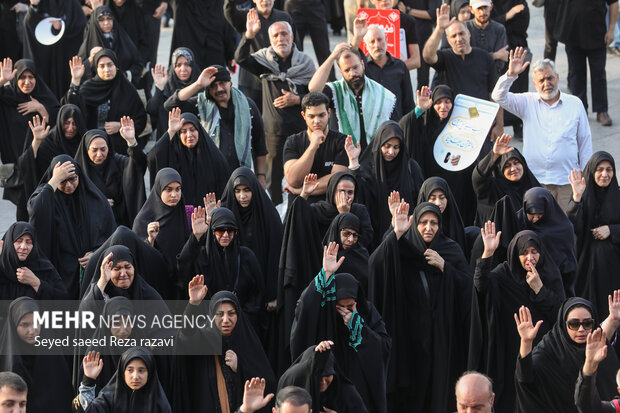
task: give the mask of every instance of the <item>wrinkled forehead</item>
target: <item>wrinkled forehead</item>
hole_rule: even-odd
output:
[[[273,36],[277,34],[287,33],[292,36],[292,30],[289,25],[283,22],[276,22],[271,25],[268,30],[269,36]]]

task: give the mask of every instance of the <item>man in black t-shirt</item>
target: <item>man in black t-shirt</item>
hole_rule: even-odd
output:
[[[307,126],[307,130],[288,137],[284,146],[283,158],[284,162],[284,172],[287,182],[285,188],[291,195],[300,195],[303,184],[304,177],[310,173],[318,175],[318,187],[308,199],[310,203],[324,198],[329,179],[333,173],[347,170],[348,160],[344,147],[346,136],[336,131],[329,130],[328,123],[330,112],[329,106],[330,102],[327,96],[319,92],[312,92],[305,95],[301,103],[303,116]]]

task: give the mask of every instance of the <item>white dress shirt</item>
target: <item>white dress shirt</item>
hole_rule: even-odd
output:
[[[551,105],[544,102],[537,93],[530,92],[515,94],[508,91],[517,77],[509,77],[505,74],[499,78],[492,94],[492,99],[505,109],[522,119],[523,123],[523,154],[530,169],[541,184],[565,185],[569,183],[568,176],[573,168],[584,168],[592,153],[591,133],[587,116],[583,104],[580,99],[572,95],[560,92],[560,99]]]

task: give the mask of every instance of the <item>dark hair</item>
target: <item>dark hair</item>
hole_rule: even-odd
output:
[[[287,386],[278,391],[276,398],[275,405],[276,409],[279,411],[281,407],[284,403],[288,403],[296,407],[300,407],[308,404],[308,410],[310,411],[312,404],[312,399],[309,393],[304,389],[300,387],[294,386]]]
[[[301,109],[305,112],[308,107],[316,107],[324,104],[327,110],[329,108],[330,104],[329,98],[324,94],[320,92],[310,92],[304,96],[301,102]]]
[[[354,48],[349,48],[351,49],[347,49],[340,53],[337,60],[338,67],[340,67],[340,59],[344,57],[346,57],[352,55],[356,56],[361,62],[362,60],[359,50]]]
[[[27,384],[22,377],[15,373],[8,371],[0,372],[0,390],[5,386],[20,393],[27,392],[28,389]]]

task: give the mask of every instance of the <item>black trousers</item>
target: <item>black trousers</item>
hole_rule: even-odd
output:
[[[265,141],[268,153],[266,159],[266,185],[274,205],[277,205],[283,202],[282,193],[282,186],[281,184],[284,177],[283,164],[283,147],[287,137],[265,132]]]
[[[587,90],[587,74],[586,59],[590,70],[591,97],[592,95],[592,111],[596,113],[608,112],[608,104],[606,74],[605,68],[606,62],[606,48],[604,47],[598,49],[588,50],[566,44],[565,48],[568,60],[568,85],[571,93],[581,99],[587,112],[588,109]]]
[[[544,13],[545,27],[545,39],[544,58],[549,59],[555,62],[558,41],[554,38],[553,33],[557,10],[557,6],[553,4],[545,5]]]

